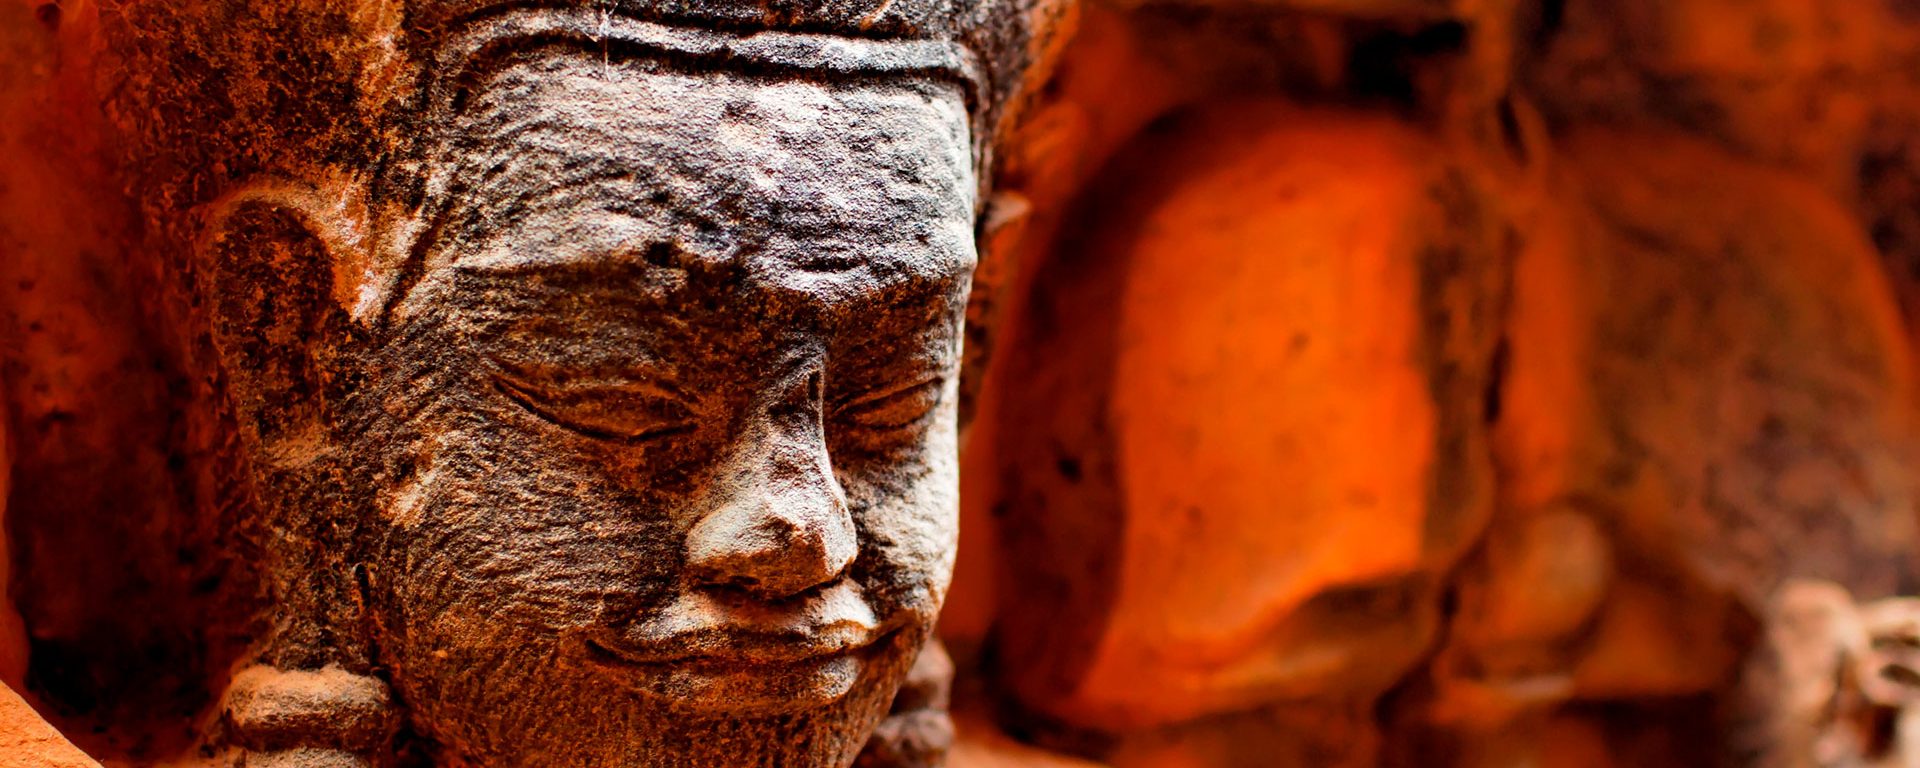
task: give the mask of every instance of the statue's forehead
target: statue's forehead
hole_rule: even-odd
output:
[[[883,139],[966,144],[968,137],[964,96],[955,84],[910,77],[826,78],[670,67],[650,60],[609,59],[590,50],[557,49],[501,67],[478,80],[457,119],[456,131],[470,138],[501,129],[517,132],[536,120],[565,124],[570,129],[614,127],[628,131],[634,141],[657,135],[671,142],[724,129],[777,128],[781,133],[763,136],[793,146],[795,137],[804,141],[833,140],[834,134],[857,133],[839,144],[865,143]],[[915,128],[918,136],[888,136],[904,128]]]
[[[951,84],[908,81],[821,82],[720,72],[687,72],[566,54],[504,68],[476,89],[439,165],[446,234],[428,255],[427,272],[618,266],[670,247],[677,258],[744,263],[758,280],[819,293],[885,276],[951,281],[973,267],[974,180],[968,117],[959,89]]]

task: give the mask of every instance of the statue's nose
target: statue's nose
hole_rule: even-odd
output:
[[[739,588],[768,600],[784,599],[835,580],[851,565],[858,552],[857,535],[842,488],[834,477],[825,444],[817,391],[809,402],[768,416],[760,437],[744,450],[731,471],[723,474],[719,496],[727,500],[696,523],[686,539],[687,564],[693,577],[701,584]]]

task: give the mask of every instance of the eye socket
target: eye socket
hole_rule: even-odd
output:
[[[500,366],[494,382],[502,394],[538,417],[562,427],[595,438],[632,442],[647,441],[691,433],[697,426],[696,414],[683,398],[667,386],[635,376],[601,377],[554,375]]]
[[[941,401],[944,390],[945,379],[938,377],[931,377],[900,387],[870,393],[850,400],[837,409],[840,420],[849,426],[874,432],[889,432],[903,430],[921,424]]]

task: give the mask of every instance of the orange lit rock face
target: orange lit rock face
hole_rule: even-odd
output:
[[[99,768],[100,764],[73,747],[58,731],[44,721],[20,696],[4,685],[0,685],[0,768]]]
[[[1505,307],[1499,361],[1456,347],[1457,359],[1496,370],[1499,383],[1473,402],[1394,386],[1421,367],[1358,363],[1367,351],[1419,349],[1418,333],[1401,324],[1421,306],[1392,259],[1369,260],[1405,243],[1471,238],[1456,218],[1425,225],[1419,192],[1447,145],[1406,131],[1420,149],[1399,154],[1391,120],[1306,109],[1279,119],[1245,104],[1194,108],[1142,135],[1095,181],[1031,282],[983,398],[969,470],[996,472],[984,488],[1000,531],[999,638],[993,663],[1026,716],[1115,737],[1088,750],[1119,764],[1228,764],[1268,737],[1234,730],[1258,709],[1282,742],[1324,731],[1362,740],[1372,718],[1298,719],[1302,701],[1328,710],[1400,685],[1396,707],[1449,734],[1446,760],[1489,765],[1517,757],[1693,764],[1726,745],[1645,729],[1662,718],[1714,729],[1710,700],[1734,685],[1781,579],[1820,575],[1869,596],[1910,589],[1914,520],[1904,463],[1910,449],[1911,347],[1864,224],[1808,175],[1782,172],[1673,132],[1562,127],[1530,145],[1521,177],[1501,180],[1486,207],[1515,230],[1511,285],[1486,280],[1463,292]],[[1684,19],[1732,12],[1703,5],[1661,11],[1696,36],[1665,37],[1657,68],[1712,83],[1802,83],[1815,72],[1870,70],[1849,46],[1870,28],[1790,3],[1755,11],[1754,25],[1790,16],[1794,56],[1756,66],[1721,34]],[[1426,446],[1449,413],[1490,428],[1497,504],[1437,504],[1410,491],[1440,452]],[[1324,611],[1334,599],[1425,576],[1444,583],[1387,610]],[[1166,90],[1149,76],[1115,100],[1122,115]],[[1475,551],[1463,561],[1434,534],[1450,524]],[[1364,510],[1334,490],[1360,485],[1384,501]],[[1317,359],[1288,346],[1301,329],[1331,355]],[[1436,764],[1438,752],[1388,750],[1402,764]],[[1747,125],[1765,125],[1765,102],[1753,102]],[[1289,279],[1321,292],[1302,299]],[[1314,175],[1316,159],[1341,170]]]
[[[1031,300],[1003,387],[985,395],[1005,399],[995,445],[1001,491],[994,505],[1006,552],[998,658],[1022,705],[1073,726],[1108,731],[1157,726],[1279,702],[1368,702],[1413,667],[1437,629],[1440,581],[1488,514],[1479,413],[1445,414],[1479,384],[1491,343],[1501,261],[1490,227],[1475,219],[1475,191],[1446,166],[1440,148],[1392,120],[1248,102],[1182,115],[1145,134],[1102,178],[1133,180],[1126,186],[1096,181],[1039,285],[1057,286]]]

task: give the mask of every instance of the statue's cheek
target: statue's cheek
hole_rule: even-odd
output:
[[[871,561],[873,578],[880,583],[871,586],[894,597],[895,602],[919,605],[930,611],[937,610],[950,582],[957,548],[957,477],[949,469],[923,469],[915,482],[893,488],[873,505],[859,509],[862,557]]]

